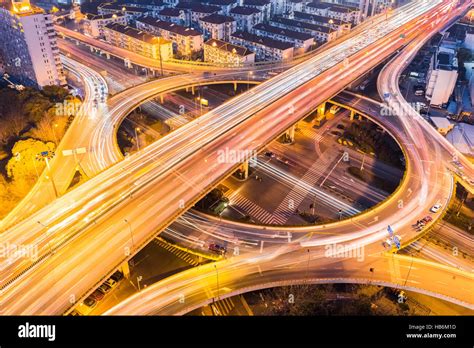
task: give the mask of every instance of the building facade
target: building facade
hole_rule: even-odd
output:
[[[249,33],[239,31],[231,35],[231,43],[235,45],[243,46],[256,53],[256,60],[265,61],[283,61],[293,59],[294,49],[293,44]]]
[[[102,15],[86,14],[82,20],[82,25],[84,33],[85,34],[95,38],[103,38],[104,36],[103,28],[107,25],[111,23],[118,23],[123,25],[127,25],[127,20],[124,15],[110,14],[106,15]]]
[[[280,17],[273,17],[269,23],[272,25],[280,28],[293,30],[298,32],[307,33],[313,36],[317,42],[322,43],[329,42],[336,39],[338,36],[338,32],[330,27],[299,21],[279,16]]]
[[[149,58],[166,61],[173,57],[173,50],[171,41],[150,34],[139,29],[115,23],[111,23],[104,27],[104,34],[107,42],[113,45]]]
[[[243,46],[234,45],[228,42],[223,41],[214,39],[211,39],[204,43],[204,61],[209,62],[216,64],[235,67],[241,66],[255,62],[255,53]]]
[[[52,15],[45,13],[42,9],[32,6],[28,0],[16,1],[9,4],[5,3],[0,8],[0,30],[1,34],[0,45],[0,53],[3,64],[3,72],[9,74],[11,78],[26,86],[41,87],[52,85],[65,85],[66,83],[56,39],[56,33],[53,23]]]
[[[199,26],[203,33],[205,39],[213,38],[218,40],[229,41],[231,34],[237,30],[236,20],[232,17],[223,15],[213,14],[208,16],[204,17],[199,20]]]
[[[315,41],[312,35],[307,33],[290,30],[277,27],[267,24],[260,23],[253,27],[252,32],[255,34],[286,42],[293,43],[298,53],[303,53],[308,51],[315,46]]]
[[[142,17],[136,21],[137,28],[162,37],[172,42],[174,52],[176,52],[178,56],[191,58],[194,54],[203,49],[203,39],[202,35],[199,31],[169,22],[149,17]]]
[[[241,6],[237,6],[230,11],[230,15],[236,20],[237,31],[249,31],[257,24],[263,22],[263,15],[261,11],[255,8]]]

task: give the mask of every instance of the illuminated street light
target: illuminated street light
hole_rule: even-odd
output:
[[[58,191],[55,184],[52,174],[52,171],[49,163],[49,159],[52,159],[54,156],[54,152],[48,151],[44,151],[39,153],[36,155],[36,160],[40,161],[43,160],[45,161],[49,174],[51,178],[51,183],[52,183],[56,198],[57,197],[59,197]],[[48,179],[48,176],[45,177]]]
[[[139,141],[138,137],[138,133],[140,130],[139,126],[134,128],[135,134],[136,143],[137,147],[137,151],[140,151]]]
[[[134,248],[134,241],[132,227],[130,222],[126,219],[124,219],[124,221],[127,225],[128,224],[131,237],[132,244],[132,248]]]

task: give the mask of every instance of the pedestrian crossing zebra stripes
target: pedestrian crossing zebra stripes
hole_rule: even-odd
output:
[[[235,305],[233,302],[232,298],[227,298],[220,300],[210,304],[210,307],[212,311],[215,316],[225,316],[229,314],[235,307]]]
[[[245,197],[244,197],[236,192],[232,192],[228,197],[231,205],[241,209],[242,210],[260,223],[265,224],[269,224],[280,225],[286,221],[280,217],[276,216]]]
[[[192,265],[195,266],[199,265],[199,263],[194,256],[190,255],[189,253],[166,242],[161,239],[157,238],[156,237],[153,241],[158,245],[169,252],[173,254],[187,263]]]

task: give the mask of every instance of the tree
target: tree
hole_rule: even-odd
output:
[[[54,151],[55,145],[51,142],[45,143],[41,141],[29,138],[31,139],[21,140],[15,143],[12,150],[13,157],[8,162],[6,168],[8,177],[17,182],[21,187],[25,186],[24,179],[28,182],[34,182],[37,175],[41,174],[42,170],[44,169],[45,163],[36,159],[37,154],[43,151]]]
[[[43,87],[42,94],[46,97],[51,101],[55,103],[63,101],[69,94],[68,90],[62,87],[53,85],[51,86],[47,86]]]

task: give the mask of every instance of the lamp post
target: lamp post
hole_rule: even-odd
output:
[[[54,138],[56,145],[60,144],[59,143],[56,135],[55,128],[59,127],[58,126],[58,124],[56,123],[51,126],[53,127],[51,127]]]
[[[332,25],[334,24],[334,20],[332,19],[331,19],[328,21],[329,25],[329,33],[328,42],[330,41],[330,37],[332,33]]]
[[[132,229],[131,223],[126,219],[124,219],[124,221],[127,225],[128,224],[131,237],[132,244],[132,248],[134,248],[134,241]]]
[[[54,152],[50,151],[44,151],[39,153],[36,156],[36,160],[41,161],[41,160],[45,160],[46,165],[49,172],[49,174],[51,177],[51,183],[52,183],[55,195],[57,197],[59,196],[58,193],[53,177],[51,168],[48,160],[54,157]],[[48,178],[48,176],[45,177]]]
[[[218,271],[216,266],[214,263],[214,267],[216,272],[216,276],[217,290],[217,301],[219,301],[219,284]]]
[[[253,72],[249,70],[248,73],[248,86],[247,91],[249,91],[250,81],[250,76],[254,75],[253,74]]]
[[[137,151],[141,151],[140,150],[138,135],[138,131],[140,131],[140,128],[136,127],[134,128],[135,134],[136,143],[137,147]]]

